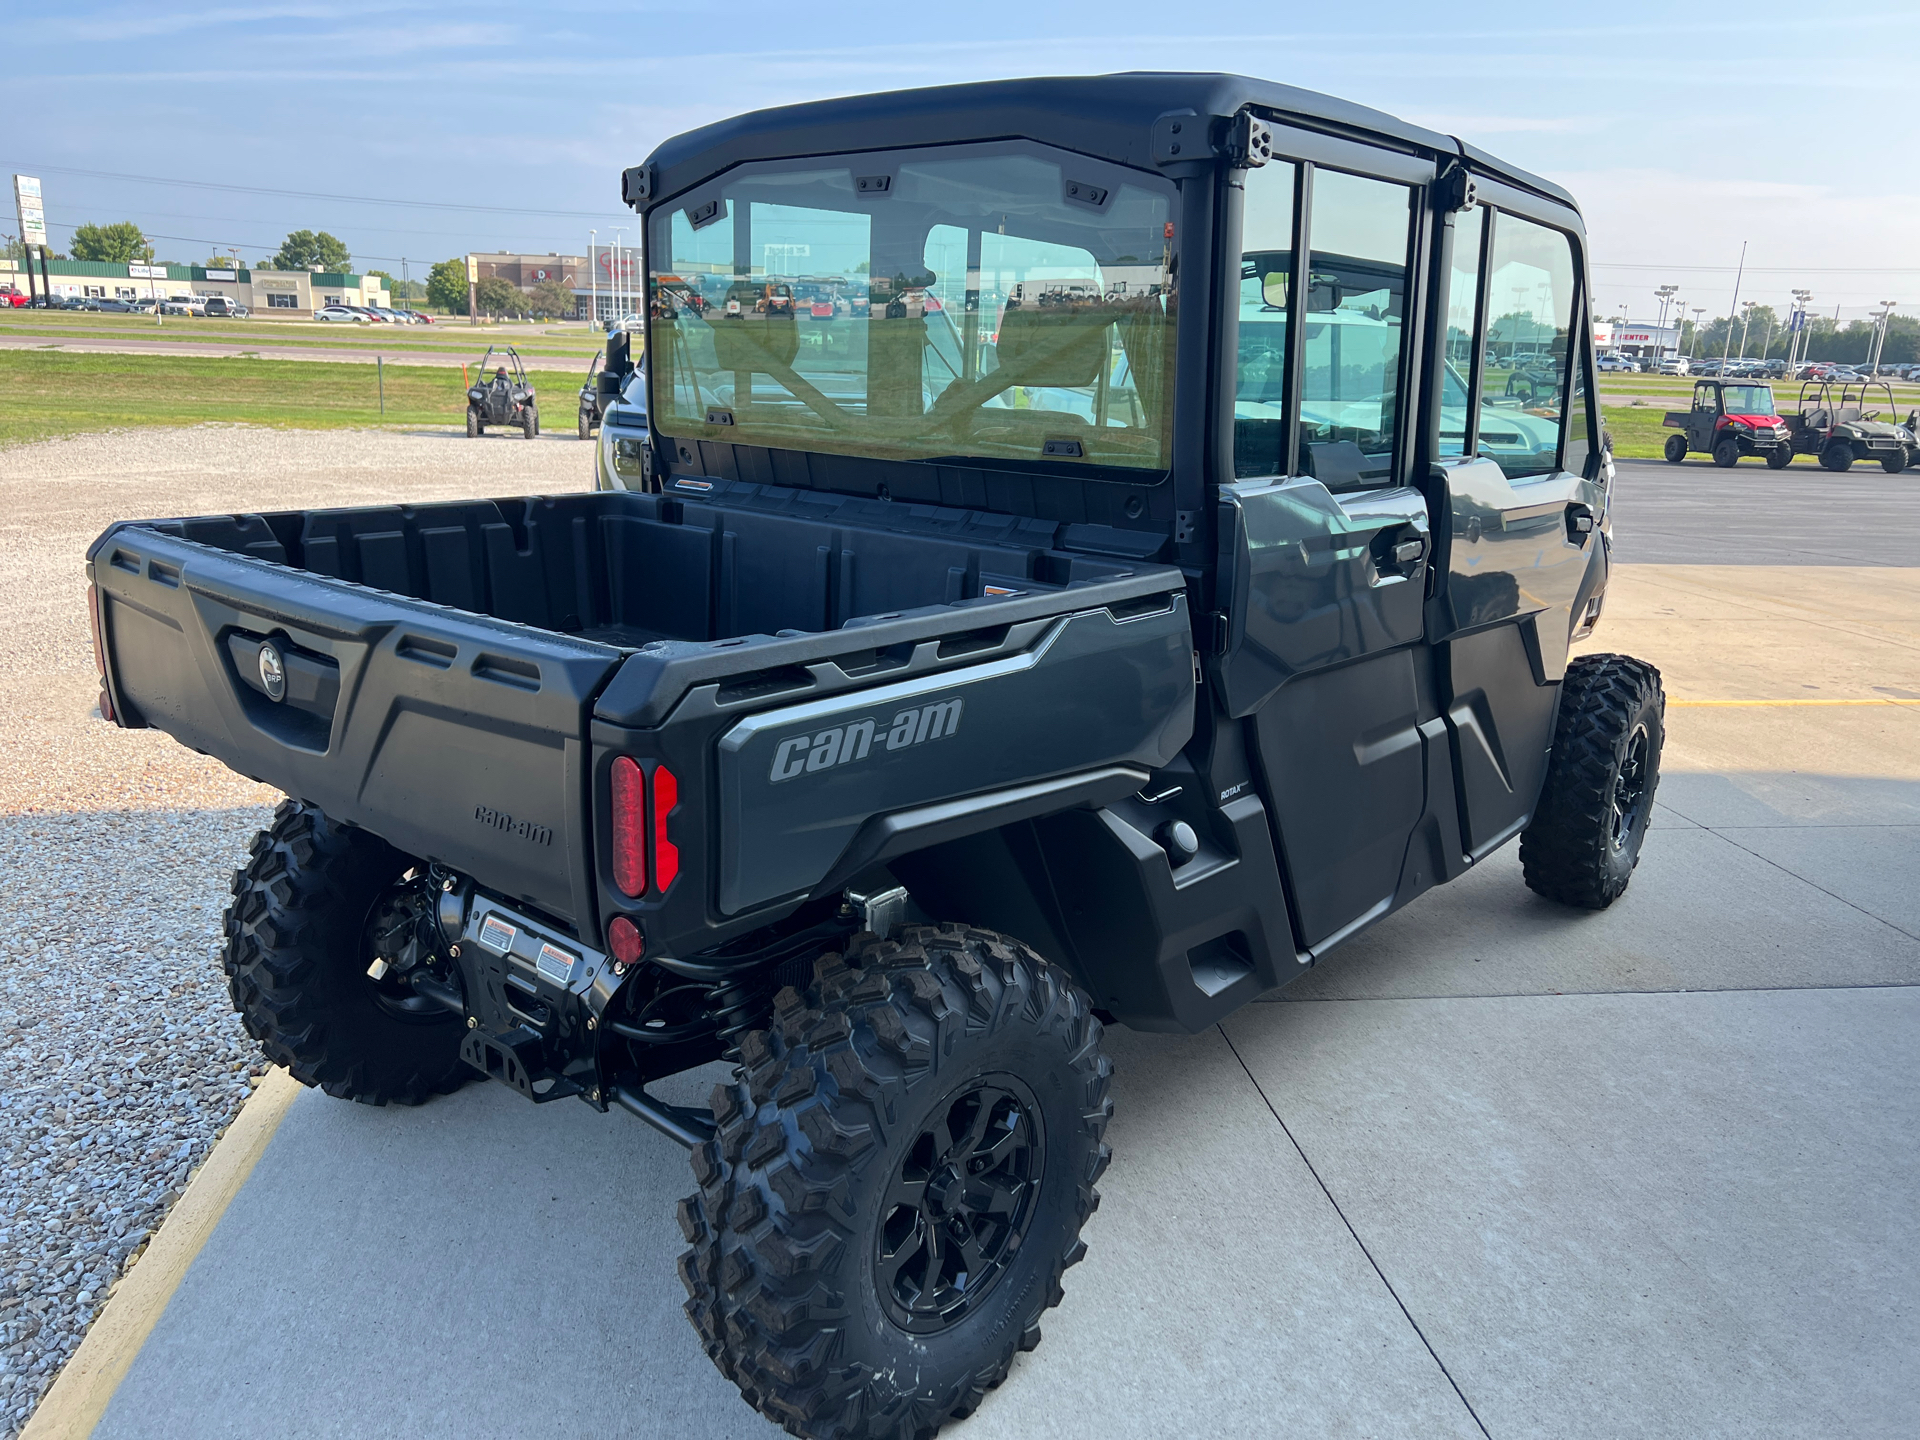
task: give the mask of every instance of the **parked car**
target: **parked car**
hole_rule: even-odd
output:
[[[361,324],[368,323],[367,317],[353,308],[342,305],[326,305],[314,312],[314,320],[332,323],[350,323]]]
[[[249,312],[247,307],[225,295],[212,295],[203,297],[203,314],[210,318],[244,318]]]
[[[1500,923],[1492,891],[1510,868],[1551,902],[1598,911],[1624,895],[1642,852],[1659,778],[1666,701],[1657,669],[1623,654],[1572,654],[1599,621],[1609,577],[1610,462],[1551,395],[1484,398],[1475,457],[1414,476],[1406,436],[1463,433],[1468,388],[1451,367],[1410,364],[1399,317],[1448,314],[1449,267],[1378,258],[1426,255],[1479,187],[1494,224],[1590,294],[1580,213],[1485,152],[1295,88],[1227,75],[1136,74],[1012,81],[809,102],[675,136],[624,174],[657,291],[730,249],[681,219],[781,206],[780,239],[889,280],[856,393],[829,378],[740,246],[740,314],[663,313],[636,326],[675,372],[630,438],[643,472],[630,490],[115,523],[87,552],[106,718],[167,733],[290,796],[249,850],[222,930],[232,999],[268,1058],[346,1102],[417,1104],[489,1075],[531,1101],[630,1112],[686,1150],[695,1186],[678,1207],[687,1313],[707,1354],[751,1406],[810,1440],[921,1440],[977,1406],[1040,1341],[1111,1158],[1109,1024],[1191,1035],[1339,956],[1339,946],[1445,881],[1475,877],[1456,913]],[[982,294],[996,369],[952,314],[925,308],[931,243],[1056,289],[1062,268],[1143,275],[1140,297],[1025,305]],[[1327,138],[1266,119],[1339,127],[1339,165],[1381,177],[1315,190],[1304,245],[1276,221]],[[651,1314],[577,1344],[620,1386],[659,1327]],[[663,1101],[651,1082],[722,1065],[705,1108]],[[1253,1177],[1216,1188],[1287,1226],[1292,1202]],[[1209,1243],[1192,1206],[1156,1218],[1167,1250]],[[1340,385],[1298,395],[1302,353],[1341,355]],[[1175,384],[1224,369],[1222,404],[1177,407]],[[890,205],[844,179],[905,175],[911,196]],[[579,1284],[629,1283],[607,1256],[582,1256]],[[1224,466],[1165,468],[1175,433]],[[382,1214],[368,1248],[405,1245],[405,1216]],[[1231,217],[1237,233],[1188,237],[1184,217]],[[1583,336],[1565,375],[1592,388]],[[1179,268],[1178,325],[1161,298]]]
[[[133,313],[137,312],[137,306],[132,302],[118,298],[100,298],[95,301],[95,308],[102,312],[115,313]]]
[[[198,297],[192,296],[174,295],[159,303],[161,315],[192,316],[204,315],[204,302]]]
[[[0,285],[0,304],[10,308],[25,308],[29,306],[32,298],[28,294],[9,283]]]
[[[401,312],[410,318],[413,323],[430,325],[435,323],[432,316],[424,312],[408,309]]]
[[[1691,373],[1691,362],[1685,358],[1666,358],[1657,362],[1656,373],[1675,376],[1685,376]]]
[[[95,297],[81,295],[65,296],[61,302],[61,308],[71,311],[98,311],[100,307],[100,301]]]
[[[1635,367],[1633,361],[1627,357],[1604,355],[1597,358],[1596,363],[1596,369],[1603,372],[1632,372]]]

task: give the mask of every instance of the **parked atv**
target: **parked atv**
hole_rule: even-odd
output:
[[[1668,463],[1681,463],[1689,453],[1709,453],[1718,467],[1733,468],[1743,456],[1763,457],[1770,469],[1788,466],[1794,453],[1787,426],[1778,414],[1770,385],[1717,379],[1696,382],[1691,410],[1666,413],[1662,424],[1679,432],[1666,438],[1664,454]]]
[[[1787,418],[1794,453],[1816,454],[1824,468],[1844,474],[1858,460],[1877,460],[1887,474],[1897,474],[1920,459],[1920,448],[1911,427],[1898,422],[1890,386],[1883,382],[1833,382],[1823,380],[1806,382],[1801,391],[1796,414]],[[1880,399],[1884,398],[1886,419],[1881,419]]]
[[[467,391],[466,434],[470,439],[482,435],[488,425],[519,428],[530,441],[539,433],[539,418],[534,387],[528,382],[524,365],[513,346],[489,346],[476,371],[476,382]],[[490,379],[487,370],[497,353],[502,354],[504,363],[495,364]]]

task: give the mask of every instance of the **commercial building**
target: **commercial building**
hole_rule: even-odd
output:
[[[541,255],[497,252],[474,254],[479,279],[500,278],[529,294],[543,282],[552,281],[573,292],[576,297],[575,317],[585,317],[589,301],[590,283],[587,257],[549,252]]]
[[[384,277],[347,273],[210,268],[201,266],[128,264],[48,259],[45,280],[53,295],[62,297],[85,296],[126,300],[223,295],[259,314],[291,319],[310,318],[316,309],[331,304],[390,307],[392,302]],[[41,291],[41,267],[36,260],[30,286],[25,262],[0,262],[0,281],[34,293]]]
[[[1679,354],[1680,332],[1678,326],[1664,326],[1628,321],[1618,322],[1594,321],[1594,335],[1596,350],[1602,354],[1639,358],[1672,358]]]

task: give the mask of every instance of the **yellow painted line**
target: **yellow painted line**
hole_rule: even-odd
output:
[[[142,1258],[128,1271],[20,1435],[22,1440],[84,1440],[94,1429],[188,1269],[264,1151],[295,1096],[304,1088],[286,1070],[276,1067],[267,1072],[147,1246]]]
[[[1871,706],[1889,705],[1896,706],[1920,706],[1920,699],[1905,699],[1890,697],[1881,699],[1786,699],[1764,700],[1702,700],[1668,699],[1668,707],[1727,708],[1826,707]]]

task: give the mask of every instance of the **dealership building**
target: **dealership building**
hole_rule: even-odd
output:
[[[1626,321],[1622,322],[1596,321],[1594,325],[1595,347],[1599,354],[1651,359],[1672,358],[1679,354],[1680,332],[1678,326],[1663,326]]]
[[[310,318],[317,309],[332,304],[391,307],[391,296],[383,277],[359,274],[154,264],[150,265],[50,259],[45,262],[45,287],[55,296],[134,300],[223,295],[259,314],[291,319]],[[11,283],[21,291],[38,294],[42,289],[42,266],[36,260],[30,284],[25,262],[0,262],[0,283]]]

